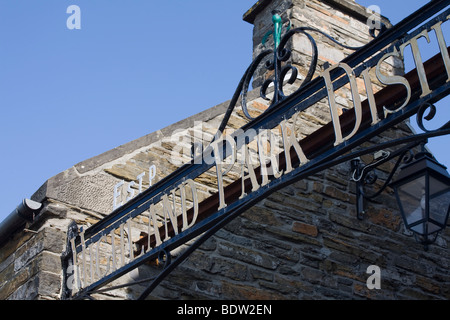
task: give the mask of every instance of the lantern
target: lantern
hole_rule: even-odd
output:
[[[411,230],[414,234],[417,240],[423,244],[427,250],[429,244],[433,243],[436,239],[438,232],[445,228],[448,219],[450,208],[450,176],[446,170],[446,167],[439,163],[428,153],[423,151],[417,154],[412,162],[407,164],[402,167],[396,181],[391,184],[394,189],[403,220],[407,229]]]

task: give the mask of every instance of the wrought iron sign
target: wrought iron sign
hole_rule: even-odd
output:
[[[152,279],[141,279],[139,283],[148,282],[149,286],[139,298],[144,299],[171,271],[188,257],[190,253],[226,224],[265,197],[285,186],[335,165],[387,147],[408,144],[417,145],[429,138],[450,133],[448,126],[380,144],[364,149],[359,147],[365,142],[417,113],[421,124],[424,114],[422,106],[434,103],[450,93],[450,59],[441,26],[450,18],[450,9],[438,14],[448,6],[448,1],[432,1],[393,27],[381,33],[371,42],[360,48],[349,48],[356,51],[336,65],[329,66],[314,78],[318,56],[313,34],[321,31],[307,27],[291,28],[281,38],[282,22],[278,14],[274,14],[274,50],[264,50],[248,68],[241,80],[213,140],[202,152],[195,152],[191,161],[124,204],[102,220],[87,229],[78,231],[76,225],[72,225],[68,234],[67,249],[62,258],[65,267],[74,271],[64,273],[64,298],[79,299],[90,298],[92,294],[116,288],[105,286],[144,263],[158,258],[166,263],[161,273]],[[309,40],[313,49],[312,63],[305,79],[293,94],[285,95],[284,83],[294,84],[297,70],[287,63],[290,53],[286,46],[290,38],[297,33],[305,35]],[[273,55],[265,67],[274,70],[273,76],[261,87],[261,96],[267,100],[270,82],[274,84],[271,106],[258,117],[252,118],[248,110],[246,96],[252,76],[264,59]],[[331,122],[312,133],[300,139],[295,119],[324,98],[328,99]],[[383,74],[380,66],[391,56],[402,60],[405,47],[411,47],[417,68],[404,76]],[[250,121],[240,129],[229,135],[222,134],[241,94],[243,111]],[[217,193],[202,201],[199,200],[197,178],[208,171],[215,173],[217,180]],[[422,37],[429,39],[434,32],[440,50],[435,57],[426,62],[421,61],[417,40]],[[335,92],[345,85],[349,86],[354,107],[341,115],[337,107]],[[147,236],[134,245],[131,239],[133,218],[147,222]],[[369,73],[373,69],[379,82],[386,86],[374,95]],[[362,80],[368,98],[362,102],[358,93],[358,76]],[[173,258],[170,252],[196,238],[181,254]],[[240,173],[239,179],[224,178],[233,168]],[[100,262],[99,253],[109,249],[106,261]],[[249,146],[255,140],[258,152],[252,154]],[[275,137],[274,128],[280,128],[281,135]],[[289,70],[292,76],[285,81]]]

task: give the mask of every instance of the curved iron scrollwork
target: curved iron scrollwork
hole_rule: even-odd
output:
[[[172,256],[170,252],[171,251],[165,250],[167,249],[162,249],[159,254],[158,256],[158,260],[163,263],[163,269],[167,268],[172,262]]]
[[[225,127],[240,96],[242,96],[242,109],[246,118],[251,120],[255,119],[249,113],[247,105],[247,96],[251,80],[262,63],[268,56],[273,55],[269,59],[265,61],[264,67],[270,71],[273,71],[273,76],[263,82],[260,92],[260,96],[266,100],[271,101],[270,108],[287,97],[283,90],[285,84],[294,84],[298,75],[298,69],[287,62],[292,55],[292,51],[286,47],[289,40],[296,34],[302,34],[309,40],[312,50],[311,62],[307,74],[296,91],[292,95],[298,93],[307,84],[312,80],[318,64],[318,47],[314,38],[310,33],[317,33],[322,35],[336,44],[343,48],[355,51],[362,47],[354,47],[343,44],[321,30],[311,27],[302,27],[292,28],[290,21],[282,22],[280,15],[277,11],[273,11],[273,20],[274,28],[265,35],[263,39],[263,44],[265,43],[269,35],[273,35],[274,41],[274,48],[262,51],[252,62],[244,74],[231,100],[228,108],[215,136],[211,142],[219,138]],[[370,29],[372,37],[376,38],[387,29],[382,23],[381,28],[376,36],[374,29]],[[268,99],[268,91],[273,83],[273,97]],[[286,29],[284,36],[281,35],[284,24]],[[290,71],[290,76],[286,79]]]
[[[291,57],[292,51],[285,47],[289,40],[296,34],[301,34],[305,35],[311,44],[312,52],[311,63],[309,67],[308,72],[297,91],[301,90],[305,85],[311,81],[317,68],[318,58],[318,49],[316,41],[310,32],[318,33],[340,46],[353,51],[360,49],[362,47],[353,47],[345,45],[334,39],[334,38],[318,29],[310,27],[300,27],[289,30],[283,37],[278,48],[274,52],[274,59],[265,65],[267,69],[271,70],[275,69],[274,77],[271,78],[265,81],[261,89],[261,97],[267,100],[269,100],[266,96],[266,91],[272,82],[277,89],[272,100],[272,105],[287,97],[284,95],[283,88],[286,76],[290,71],[292,72],[290,77],[286,83],[293,84],[297,77],[299,69],[289,64],[282,66],[282,62],[286,61]]]
[[[284,65],[282,64],[288,61],[292,54],[292,51],[286,47],[287,43],[294,35],[299,34],[306,36],[310,43],[312,51],[311,62],[309,66],[307,74],[296,91],[291,94],[295,94],[311,81],[317,68],[318,60],[318,47],[314,38],[310,33],[317,33],[343,48],[355,51],[361,48],[346,45],[338,41],[326,33],[316,28],[310,27],[301,27],[293,28],[289,20],[285,34],[281,38],[281,18],[278,12],[274,11],[273,13],[274,31],[270,33],[274,35],[274,49],[269,51],[267,50],[258,55],[252,64],[251,72],[246,75],[242,93],[242,108],[245,115],[249,120],[255,119],[248,113],[247,101],[246,97],[252,76],[263,59],[270,54],[273,54],[272,59],[267,60],[265,64],[266,69],[273,72],[273,76],[263,82],[260,92],[260,96],[267,101],[271,100],[271,104],[269,108],[286,98],[283,88],[285,84],[294,84],[298,75],[298,69],[294,66],[288,63]],[[273,83],[273,95],[272,99],[267,97],[269,88]],[[386,30],[383,24],[377,36]],[[370,33],[375,38],[375,32]],[[285,78],[291,72],[288,79]],[[265,36],[263,42],[267,41]],[[275,38],[280,36],[280,40]]]
[[[445,129],[450,128],[450,121],[446,122],[444,125],[434,130],[430,130],[425,127],[423,123],[424,120],[430,121],[435,118],[436,112],[436,107],[434,104],[428,103],[424,103],[419,109],[416,115],[416,121],[419,128],[425,132],[428,133],[436,131]],[[425,117],[425,113],[429,108],[429,112]]]

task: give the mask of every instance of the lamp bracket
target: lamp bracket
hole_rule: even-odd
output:
[[[372,162],[368,164],[363,164],[360,158],[356,158],[351,161],[351,180],[356,182],[356,211],[358,219],[362,220],[365,212],[364,208],[365,200],[370,201],[380,195],[387,187],[391,181],[400,164],[409,162],[414,158],[411,149],[427,140],[420,140],[407,145],[393,152],[383,150],[379,150],[374,153]],[[372,185],[378,180],[378,176],[373,171],[377,167],[397,157],[398,158],[393,168],[388,177],[380,189],[373,194],[369,195],[364,191],[364,185],[368,184]]]

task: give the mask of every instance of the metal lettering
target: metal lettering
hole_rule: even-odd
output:
[[[323,71],[322,76],[324,78],[327,90],[330,110],[335,134],[335,141],[334,145],[336,146],[349,139],[358,131],[362,120],[362,115],[361,102],[357,87],[355,74],[353,70],[350,66],[345,63],[341,63],[332,66]],[[336,104],[336,100],[335,96],[334,89],[331,79],[330,72],[336,68],[340,68],[344,70],[349,80],[353,104],[353,108],[355,112],[355,124],[353,130],[347,136],[343,137],[340,123],[338,109]]]
[[[134,180],[133,182],[132,180],[128,185],[127,189],[128,195],[126,199],[126,201],[127,201],[131,200],[134,196],[134,190],[132,188],[135,184]]]
[[[223,180],[223,176],[227,174],[233,167],[237,159],[237,148],[235,140],[230,136],[226,134],[225,140],[221,140],[220,143],[221,147],[225,142],[225,156],[231,148],[231,154],[229,167],[222,171],[222,166],[225,162],[224,156],[221,151],[218,147],[219,146],[219,142],[213,144],[214,156],[215,157],[216,173],[218,181],[219,203],[218,211],[227,206],[224,200]]]
[[[152,186],[152,182],[156,175],[156,167],[155,165],[151,165],[149,169],[149,186]]]
[[[219,206],[218,210],[222,210],[221,209],[226,207],[225,201],[224,198],[223,177],[222,166],[222,158],[221,153],[219,149],[219,142],[221,146],[224,141],[220,140],[221,141],[214,142],[213,145],[213,150],[215,160],[216,172],[217,182],[218,186],[219,200]]]
[[[125,265],[125,251],[124,234],[124,226],[122,223],[119,228],[120,236],[120,256],[121,266]]]
[[[447,82],[449,82],[450,80],[450,59],[446,43],[443,34],[441,26],[443,22],[441,21],[431,27],[435,32],[438,42],[440,50],[448,77]],[[447,19],[450,17],[448,15]]]
[[[82,249],[82,253],[81,251],[82,257],[82,281],[85,286],[88,283],[86,275],[86,259],[85,250],[86,250],[84,234],[85,230],[81,230],[80,234]]]
[[[141,193],[142,191],[142,185],[143,177],[145,176],[145,172],[143,172],[137,176],[138,181],[139,185],[139,187],[138,192]],[[149,172],[150,174],[150,171]]]
[[[93,252],[92,244],[90,247],[89,245],[89,249],[90,265],[90,274],[91,282],[94,282],[94,262],[93,255],[92,250]]]
[[[300,160],[300,165],[309,162],[305,155],[295,135],[295,124],[297,119],[298,113],[294,116],[293,121],[294,123],[292,127],[288,127],[287,120],[283,120],[280,124],[283,144],[286,162],[286,167],[285,174],[290,172],[293,170],[291,161],[290,152],[291,147],[294,147],[297,155]]]
[[[110,261],[112,265],[113,263],[112,259],[116,259],[113,256],[114,252],[107,257],[106,260],[106,269],[102,276],[100,269],[100,256],[99,258],[100,247],[103,240],[107,245],[107,235],[102,235],[98,242],[97,241],[96,256],[96,274],[98,278],[102,278],[108,274],[111,268]],[[113,240],[113,236],[111,239]],[[93,245],[92,243],[91,246]]]
[[[420,83],[422,90],[421,98],[431,93],[426,76],[426,75],[418,45],[417,40],[422,37],[426,39],[429,44],[430,40],[427,30],[423,30],[423,31],[411,39],[400,46],[400,50],[403,56],[404,48],[408,45],[410,45],[412,50],[413,56],[417,71]]]
[[[123,202],[117,203],[117,198],[121,196],[121,192],[120,192],[119,188],[121,188],[124,183],[124,180],[122,180],[114,186],[113,206],[113,210],[114,210],[119,207],[123,205]]]
[[[372,84],[370,76],[369,71],[370,68],[365,68],[361,74],[363,77],[367,95],[367,98],[371,114],[372,120],[371,126],[381,121],[378,115],[376,104],[373,91]]]
[[[111,241],[111,249],[112,265],[112,269],[114,272],[117,268],[115,249],[115,238],[114,231],[116,230],[112,229],[110,233]]]
[[[238,198],[240,199],[244,198],[247,194],[245,192],[245,179],[250,178],[252,185],[252,192],[253,192],[259,189],[260,185],[258,183],[255,172],[253,166],[251,162],[250,156],[247,144],[243,144],[241,148],[242,156],[243,158],[241,162],[241,182],[242,192],[240,197]],[[247,167],[248,175],[245,174],[245,167]]]
[[[395,48],[394,48],[393,52],[388,53],[383,56],[378,62],[376,68],[376,75],[378,80],[383,84],[388,85],[393,85],[397,84],[405,86],[406,91],[406,98],[404,102],[401,106],[394,110],[387,109],[384,105],[384,114],[386,118],[389,113],[394,113],[400,110],[408,104],[411,97],[411,88],[409,82],[404,77],[396,75],[391,76],[387,76],[381,73],[380,69],[381,63],[385,60],[390,57],[398,57],[403,59],[402,53]]]
[[[128,240],[129,246],[129,258],[130,262],[134,260],[134,254],[132,242],[131,224],[131,219],[132,218],[128,219],[126,223],[127,225]]]
[[[162,243],[159,231],[157,219],[154,207],[154,203],[150,205],[149,213],[148,234],[148,250],[147,252],[151,250],[151,244],[150,246],[151,237],[149,237],[153,234],[154,235],[156,244],[155,245],[156,247],[162,244]]]
[[[279,171],[278,161],[276,155],[274,144],[272,131],[268,130],[261,130],[257,136],[258,150],[260,161],[261,174],[262,178],[261,186],[265,186],[269,182],[268,177],[269,173],[268,170],[269,164],[271,167],[271,173],[275,178],[279,178],[283,174],[283,170]],[[264,141],[269,147],[267,154],[264,150]],[[264,135],[266,138],[265,142],[263,139]]]
[[[167,194],[164,194],[162,198],[163,206],[164,217],[165,233],[165,237],[164,241],[170,239],[168,231],[168,217],[172,225],[175,235],[179,234],[178,233],[177,215],[176,212],[175,193],[175,189],[174,189],[171,191],[173,200],[172,199],[173,206],[171,205]]]
[[[113,211],[124,204],[122,200],[125,195],[122,195],[123,187],[126,181],[122,180],[114,186],[113,205]],[[126,202],[130,201],[135,195],[135,190],[132,188],[136,185],[136,181],[132,181],[127,184],[126,191],[127,197],[125,198]],[[156,166],[152,165],[149,169],[149,185],[152,186],[152,181],[156,175]],[[138,194],[142,192],[143,178],[145,176],[145,172],[143,172],[137,176],[138,184]],[[120,203],[118,203],[118,199],[120,199]]]
[[[99,256],[99,252],[100,244],[102,240],[105,236],[102,236],[98,242],[97,242],[96,259],[96,272],[97,278],[101,278],[101,276],[99,266],[100,261]]]
[[[186,196],[186,192],[184,184],[180,185],[180,193],[181,199],[182,215],[183,225],[181,231],[183,231],[187,229],[188,228],[187,215]]]
[[[185,183],[180,186],[181,197],[182,201],[182,210],[183,226],[181,231],[183,231],[189,228],[194,225],[197,219],[198,215],[199,207],[197,194],[197,190],[194,182],[192,179],[188,179]],[[192,193],[193,209],[193,216],[192,218],[191,223],[188,224],[187,218],[186,197],[186,186],[189,185]]]

